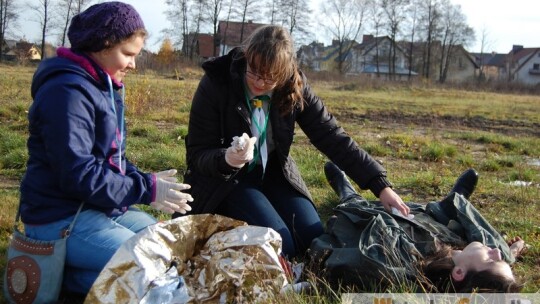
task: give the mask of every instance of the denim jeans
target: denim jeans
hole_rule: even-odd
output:
[[[102,212],[95,210],[84,210],[79,215],[67,241],[67,252],[63,287],[65,291],[87,294],[100,272],[121,245],[132,236],[149,225],[156,223],[155,219],[146,213],[134,207],[130,207],[124,214],[114,217],[109,217]],[[73,220],[73,216],[61,220],[43,225],[25,225],[25,232],[27,236],[41,240],[53,240],[59,238],[62,230],[67,228]]]
[[[304,254],[313,239],[319,236],[324,232],[322,223],[316,209],[311,201],[292,187],[284,177],[278,164],[269,161],[264,177],[262,177],[262,167],[258,166],[238,183],[234,189],[219,206],[216,213],[247,222],[248,224],[272,228],[282,236],[282,246],[283,254],[290,258]]]

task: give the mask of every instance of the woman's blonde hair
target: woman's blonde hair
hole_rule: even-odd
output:
[[[271,79],[277,83],[272,100],[277,101],[281,114],[286,114],[292,112],[295,107],[303,108],[302,89],[303,85],[301,76],[298,71],[293,41],[290,35],[283,27],[274,25],[269,25],[258,28],[245,42],[244,51],[247,63],[252,71],[266,78]]]

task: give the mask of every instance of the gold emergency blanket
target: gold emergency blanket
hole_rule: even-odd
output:
[[[209,303],[254,302],[272,299],[288,282],[279,260],[281,248],[281,236],[273,229],[248,225],[244,222],[217,215],[202,214],[186,216],[153,225],[140,232],[121,246],[102,271],[87,296],[85,303]]]

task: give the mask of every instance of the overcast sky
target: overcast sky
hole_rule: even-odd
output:
[[[522,45],[525,47],[540,47],[540,34],[537,32],[540,27],[540,0],[451,0],[452,3],[461,5],[463,13],[467,16],[468,24],[475,30],[477,38],[477,42],[469,51],[477,52],[480,51],[480,39],[484,29],[487,34],[486,36],[491,48],[483,51],[495,51],[499,53],[507,53],[512,49],[512,45]]]
[[[468,24],[475,29],[478,43],[473,44],[468,50],[475,53],[480,51],[480,39],[483,31],[487,32],[486,36],[489,48],[484,48],[484,52],[493,51],[500,53],[508,53],[514,44],[522,45],[526,47],[540,47],[540,35],[537,31],[540,27],[540,0],[451,0],[452,3],[461,5],[463,13],[467,16]],[[161,30],[170,26],[163,12],[167,9],[165,0],[124,0],[124,2],[132,4],[140,13],[150,34],[150,38],[147,42],[147,48],[153,51],[158,51],[160,44],[157,39],[162,38]],[[16,34],[20,37],[24,36],[28,41],[40,41],[39,26],[30,15],[36,13],[25,9],[25,14],[19,19],[20,29]],[[331,40],[321,35],[316,38],[327,45]],[[317,10],[318,4],[313,4],[312,10]],[[321,0],[310,0],[316,2]],[[57,39],[52,37],[48,39]]]

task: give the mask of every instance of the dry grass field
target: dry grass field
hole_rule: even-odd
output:
[[[315,81],[311,84],[340,123],[355,140],[385,166],[397,192],[406,200],[420,203],[437,200],[445,196],[461,172],[472,166],[480,173],[480,181],[471,201],[498,230],[509,236],[521,236],[531,247],[514,267],[515,273],[524,283],[524,292],[540,292],[540,97],[536,95],[468,91],[423,84],[376,84],[358,78],[340,81]],[[158,170],[171,167],[185,170],[185,150],[183,138],[186,134],[191,99],[202,71],[194,69],[182,71],[186,79],[179,81],[156,75],[129,75],[126,81],[127,91],[128,157],[144,170]],[[0,269],[3,274],[6,248],[18,204],[18,185],[24,171],[27,154],[25,144],[27,133],[26,112],[31,102],[29,90],[34,67],[0,66],[0,199],[2,206],[0,213]],[[292,152],[311,191],[323,219],[327,219],[338,200],[325,181],[323,168],[326,158],[311,146],[308,139],[298,128]],[[367,199],[376,199],[370,192],[358,189]],[[312,298],[303,302],[313,303]]]

